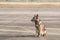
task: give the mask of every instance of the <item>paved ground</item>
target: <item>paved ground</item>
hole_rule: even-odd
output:
[[[0,8],[0,40],[60,40],[60,8]],[[35,23],[33,23],[30,21],[34,15],[35,14],[39,14],[39,17],[43,22],[48,32],[47,38],[46,36],[45,38],[41,37],[40,38],[36,37],[35,29],[34,24]]]

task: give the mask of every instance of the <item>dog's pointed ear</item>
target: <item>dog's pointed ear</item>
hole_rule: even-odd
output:
[[[37,16],[38,18],[38,13]]]

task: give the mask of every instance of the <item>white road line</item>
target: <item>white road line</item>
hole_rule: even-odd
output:
[[[0,4],[38,4],[36,5],[43,4],[60,4],[60,2],[0,2]]]
[[[60,30],[60,28],[45,28],[48,30]]]
[[[55,32],[57,33],[50,33],[52,32],[46,34],[51,35],[60,35],[60,33]]]
[[[34,31],[26,30],[28,31],[24,30],[16,30],[4,29],[0,29],[0,31],[5,32],[32,32]]]
[[[17,32],[23,32],[30,33],[34,33],[35,35],[35,31],[31,30],[16,30],[4,29],[0,29],[0,32],[4,33],[5,31],[5,33],[10,32],[14,32],[12,33]],[[60,31],[60,28],[47,28],[47,30],[51,30],[50,32],[48,31],[47,34],[50,35],[60,35],[60,32],[57,32]],[[53,31],[57,30],[58,31],[56,32],[52,32],[53,29]]]
[[[14,32],[18,31],[17,32],[25,31],[29,32],[33,32],[35,30],[30,30],[29,28],[26,30],[23,29],[27,29],[25,27],[21,30],[17,30],[5,29],[0,29],[0,31],[16,31]],[[60,31],[60,28],[47,28],[47,30],[51,30],[55,31],[56,30]]]

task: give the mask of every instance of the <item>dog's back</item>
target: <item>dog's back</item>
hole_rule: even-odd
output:
[[[40,26],[39,30],[40,28],[40,35],[45,36],[47,35],[47,32],[45,28],[43,23],[42,22],[41,20],[39,26],[40,24],[39,28]]]

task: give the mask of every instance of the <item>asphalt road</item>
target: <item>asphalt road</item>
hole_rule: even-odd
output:
[[[0,8],[0,40],[60,40],[60,8]],[[35,14],[38,14],[40,19],[41,19],[44,24],[46,28],[48,33],[47,35],[48,36],[44,38],[42,37],[38,38],[40,37],[36,37],[35,29],[34,24],[34,23],[30,21]]]

